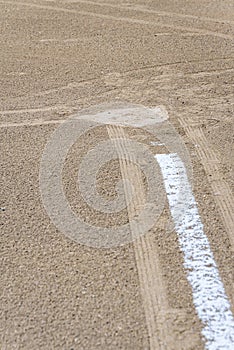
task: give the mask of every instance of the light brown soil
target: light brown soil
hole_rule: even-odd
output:
[[[2,246],[1,281],[1,349],[67,349],[135,349],[199,350],[205,348],[201,333],[202,326],[194,309],[191,289],[186,278],[176,233],[165,234],[169,218],[169,208],[166,206],[160,218],[150,232],[134,243],[109,249],[95,249],[75,243],[58,231],[49,218],[42,204],[39,185],[39,168],[43,150],[53,131],[71,115],[85,107],[115,101],[123,101],[150,106],[164,105],[169,113],[170,120],[184,141],[190,153],[193,166],[193,189],[204,226],[228,296],[234,310],[233,258],[234,246],[233,214],[234,210],[233,153],[234,128],[233,117],[234,87],[234,4],[228,0],[189,1],[157,0],[102,1],[44,0],[0,1],[0,22],[1,32],[0,77],[1,209],[1,242]],[[72,149],[64,170],[64,189],[74,210],[90,220],[104,226],[125,223],[132,214],[127,210],[108,218],[98,215],[79,200],[79,196],[75,191],[78,161],[92,144],[112,137],[115,132],[150,145],[148,135],[135,130],[102,126]],[[101,169],[99,187],[103,196],[114,195],[114,181],[129,172],[139,186],[138,201],[143,200],[143,186],[137,169],[132,169],[130,164],[114,162]],[[101,182],[106,176],[108,183]],[[121,151],[121,144],[116,147]]]

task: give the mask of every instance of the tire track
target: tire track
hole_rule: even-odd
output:
[[[98,14],[93,12],[78,10],[80,11],[60,7],[56,7],[47,5],[42,5],[22,2],[4,1],[1,0],[0,3],[5,4],[22,6],[40,9],[74,14],[78,14],[97,18],[110,20],[115,21],[125,22],[133,24],[148,25],[165,28],[170,28],[174,30],[180,30],[199,33],[230,40],[233,40],[233,36],[228,34],[220,33],[208,30],[199,29],[197,28],[177,25],[165,24],[161,24],[150,21],[141,20],[139,19],[135,19],[128,17],[119,17],[108,15],[102,14]]]
[[[127,203],[131,203],[127,207],[132,236],[136,262],[138,271],[139,279],[147,326],[149,335],[150,349],[155,350],[170,350],[176,348],[181,348],[180,340],[175,333],[181,327],[177,324],[175,327],[176,321],[188,316],[186,310],[172,309],[168,303],[167,292],[164,281],[158,252],[154,242],[154,237],[149,233],[145,235],[140,235],[135,226],[131,225],[131,218],[135,217],[145,203],[145,191],[140,170],[136,165],[138,163],[134,157],[126,152],[126,143],[128,136],[123,127],[107,125],[107,129],[109,136],[114,142],[119,158],[120,168],[123,179],[127,179],[135,185],[136,194],[133,199],[128,186],[124,186],[124,189]],[[183,340],[183,344],[186,344],[186,348],[190,349],[191,345],[197,346],[197,338],[193,336]]]
[[[229,238],[232,249],[234,252],[234,223],[233,219],[234,207],[234,202],[233,198],[232,193],[229,186],[226,181],[222,179],[222,174],[220,168],[220,162],[216,155],[214,151],[210,146],[203,132],[201,127],[194,128],[196,126],[190,127],[189,122],[180,118],[179,119],[180,123],[183,127],[190,140],[197,145],[196,149],[197,153],[201,160],[206,173],[210,184],[214,194],[219,194],[214,196],[216,202],[219,208],[226,230],[227,234]]]
[[[158,259],[157,252],[152,251],[151,236],[147,235],[139,237],[139,235],[132,226],[131,231],[132,235],[135,240],[134,245],[135,258],[136,260],[145,312],[146,321],[149,334],[150,345],[150,349],[168,349],[171,347],[161,347],[161,341],[167,342],[169,331],[163,327],[159,327],[157,322],[158,316],[163,309],[167,311],[169,307],[166,298],[166,291],[163,282],[162,276],[160,272],[160,265]],[[126,185],[124,189],[125,191],[126,201],[131,203],[127,208],[128,212],[130,225],[131,225],[131,218],[138,213],[141,206],[145,201],[145,191],[144,189],[140,171],[134,164],[134,159],[125,151],[123,141],[128,139],[122,127],[108,125],[107,129],[110,139],[115,140],[115,146],[119,156],[120,166],[122,177],[128,179],[135,184],[135,186],[137,193],[132,202],[128,199],[132,198],[128,188]]]

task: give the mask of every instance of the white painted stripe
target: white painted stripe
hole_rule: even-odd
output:
[[[202,332],[207,350],[230,350],[234,349],[234,320],[231,309],[216,263],[207,238],[204,232],[202,223],[199,214],[196,202],[191,189],[184,164],[177,154],[157,154],[155,157],[160,166],[164,180],[166,190],[171,213],[178,236],[181,249],[184,255],[184,266],[187,272],[187,277],[192,287],[193,299],[196,310],[199,317],[203,324],[203,328]],[[180,206],[180,216],[178,214],[178,202]],[[183,212],[181,208],[184,208]]]

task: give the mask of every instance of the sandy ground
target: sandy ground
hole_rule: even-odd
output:
[[[23,1],[0,1],[0,72],[1,195],[0,202],[2,258],[1,271],[1,350],[20,349],[170,349],[204,349],[205,341],[201,335],[203,325],[197,316],[193,301],[191,288],[187,280],[175,230],[166,235],[165,222],[169,216],[169,210],[166,206],[161,218],[147,235],[137,242],[108,249],[98,249],[79,244],[69,239],[53,225],[42,204],[39,183],[39,169],[44,147],[59,124],[76,112],[96,104],[123,101],[140,104],[149,107],[163,105],[168,111],[171,123],[186,144],[193,166],[193,190],[204,227],[228,297],[234,311],[233,259],[234,241],[233,213],[234,209],[233,145],[234,59],[234,1],[134,0],[124,1],[27,0]],[[94,144],[112,137],[112,130],[103,125],[93,133],[82,139],[71,152],[64,170],[64,187],[73,209],[93,222],[97,221],[103,225],[126,222],[129,213],[125,210],[117,217],[103,218],[88,208],[76,192],[74,184],[81,156]],[[113,180],[121,177],[118,161],[101,170],[99,186],[104,196],[114,192]],[[129,128],[126,132],[129,137],[149,144],[149,134]],[[106,176],[107,184],[101,182]]]

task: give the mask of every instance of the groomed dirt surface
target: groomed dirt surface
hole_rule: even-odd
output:
[[[82,1],[70,0],[44,0],[0,1],[0,133],[1,155],[0,195],[1,245],[1,349],[59,349],[63,350],[132,349],[200,350],[205,348],[206,341],[202,334],[203,324],[194,305],[192,289],[188,281],[176,230],[171,227],[169,234],[170,214],[168,202],[161,216],[149,232],[133,243],[109,248],[93,248],[70,239],[53,225],[43,205],[39,183],[40,162],[44,149],[54,130],[72,115],[82,110],[96,105],[122,101],[151,107],[165,106],[171,123],[184,142],[191,158],[193,190],[199,212],[232,312],[234,308],[233,254],[234,250],[234,227],[233,223],[234,203],[233,149],[234,131],[233,105],[234,99],[234,3],[229,0],[177,0]],[[131,213],[126,209],[118,215],[104,216],[89,208],[76,190],[77,172],[82,158],[92,146],[118,135],[142,142],[154,153],[163,153],[157,146],[152,146],[151,134],[136,128],[113,128],[103,125],[81,138],[71,150],[63,170],[64,190],[74,212],[92,223],[103,227],[126,223]],[[100,194],[108,199],[115,195],[115,184],[131,166],[113,161],[100,169],[97,181]],[[140,187],[138,170],[132,169],[130,176]],[[143,200],[140,193],[137,201]],[[116,147],[121,152],[121,144]]]

